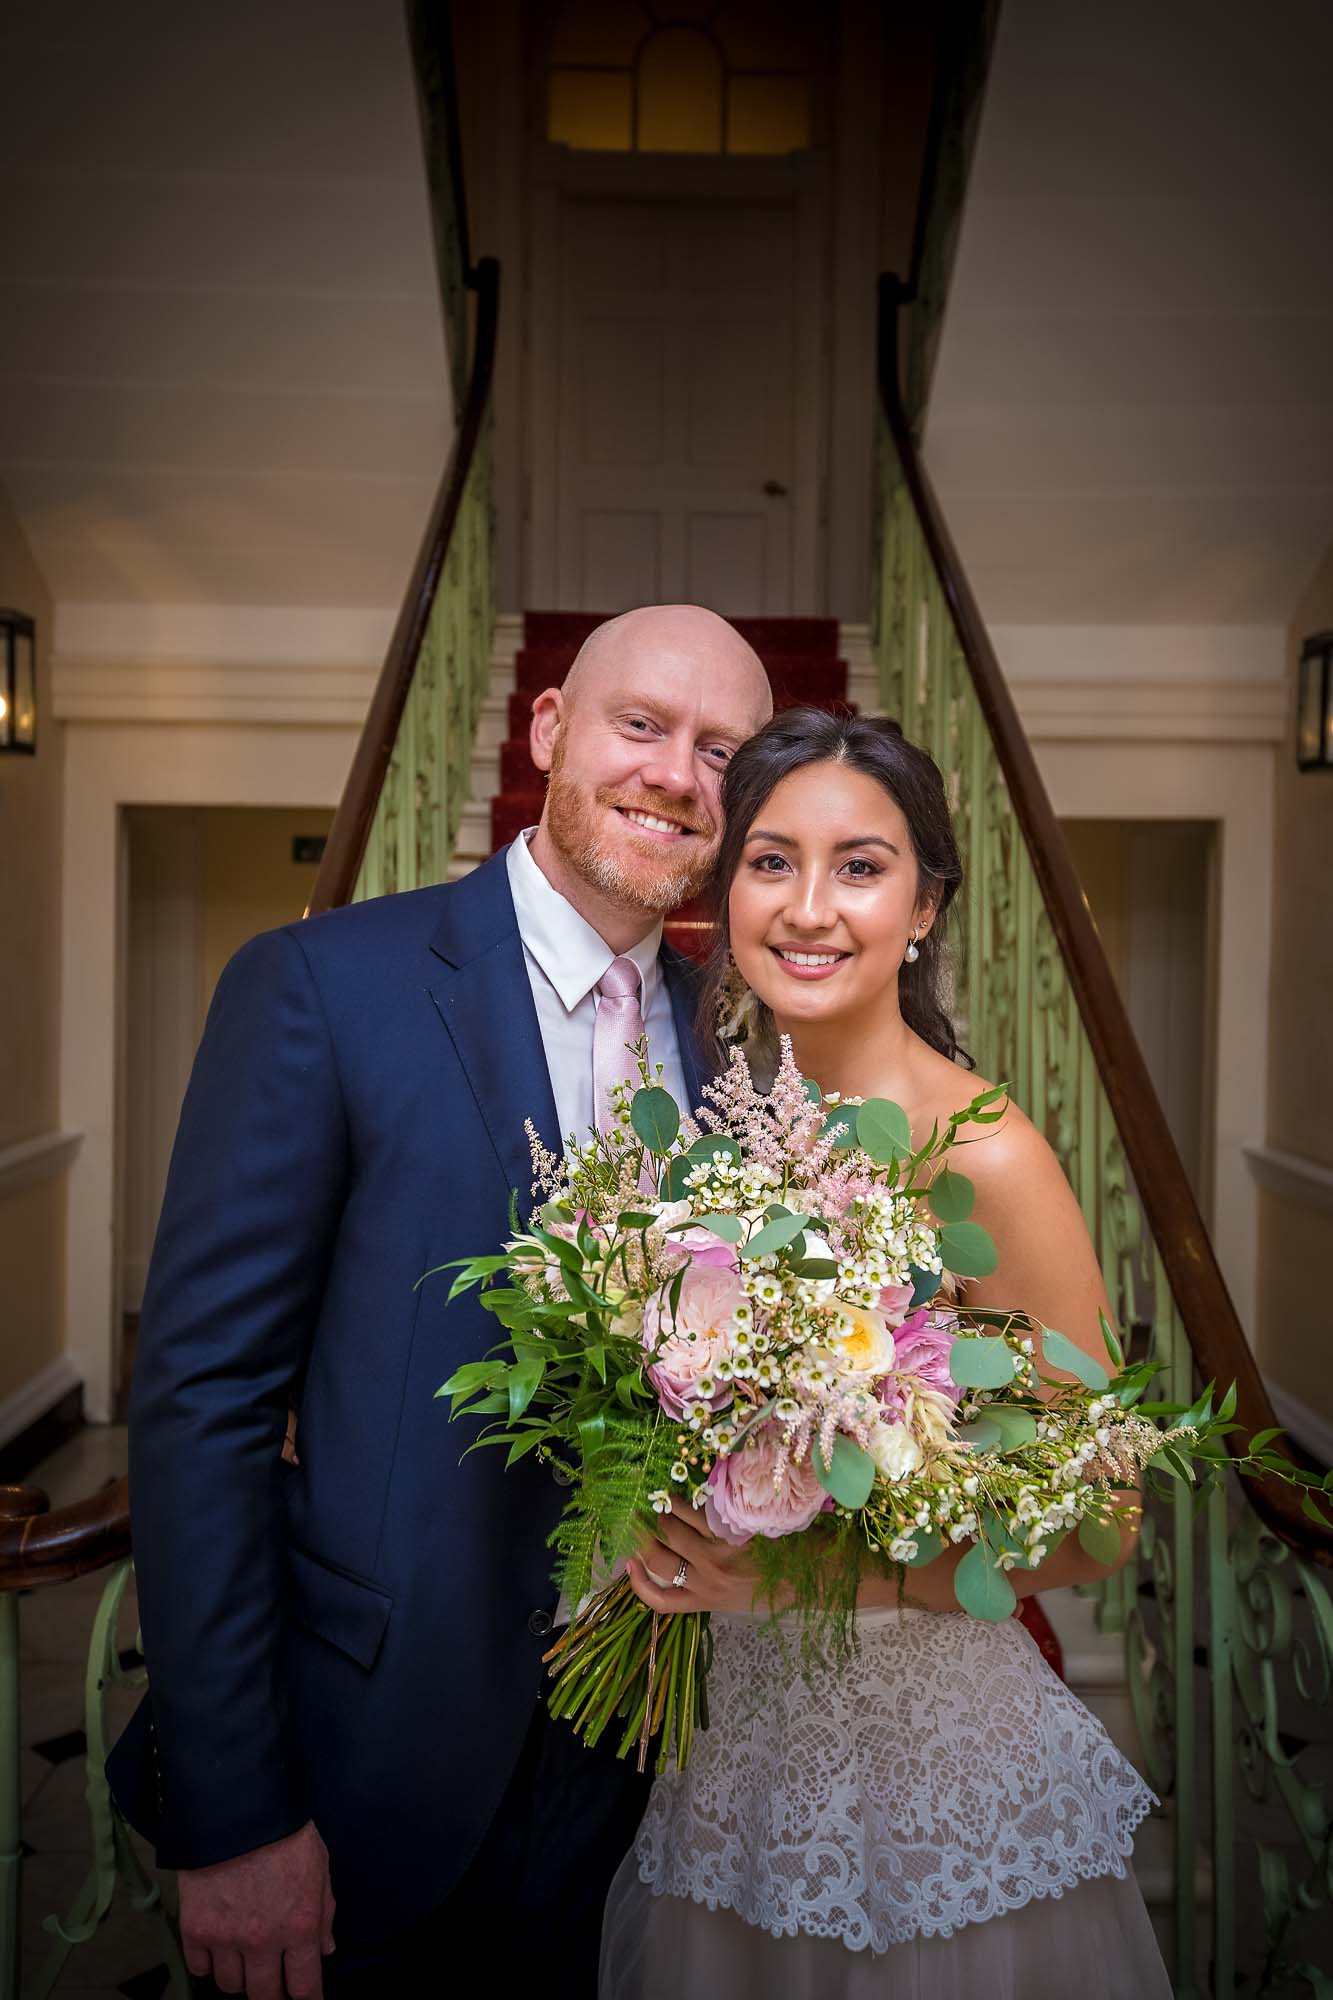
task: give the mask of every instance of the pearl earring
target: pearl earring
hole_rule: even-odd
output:
[[[917,962],[920,955],[916,941],[917,932],[914,927],[904,954],[905,960],[909,964]]]

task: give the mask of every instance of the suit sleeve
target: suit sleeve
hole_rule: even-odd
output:
[[[219,982],[182,1110],[142,1311],[130,1403],[130,1501],[141,1619],[159,1761],[161,1866],[205,1866],[283,1837],[311,1817],[288,1745],[285,1675],[286,1571],[281,1451],[290,1389],[308,1357],[344,1197],[349,1142],[331,1035],[302,945],[290,930],[253,939],[230,963]]]

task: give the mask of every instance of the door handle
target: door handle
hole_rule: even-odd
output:
[[[774,478],[768,478],[761,489],[765,495],[771,497],[780,497],[789,495],[789,488]]]

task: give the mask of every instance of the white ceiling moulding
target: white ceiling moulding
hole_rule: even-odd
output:
[[[50,1132],[0,1150],[0,1198],[11,1196],[39,1182],[53,1178],[65,1170],[74,1158],[82,1139],[81,1132]]]

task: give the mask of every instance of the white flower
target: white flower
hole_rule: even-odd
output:
[[[922,1454],[916,1439],[906,1424],[878,1422],[871,1433],[868,1449],[878,1471],[888,1481],[896,1483],[917,1470],[921,1462]]]
[[[664,1514],[671,1511],[671,1494],[665,1490],[657,1490],[649,1495],[649,1500],[654,1512]]]

